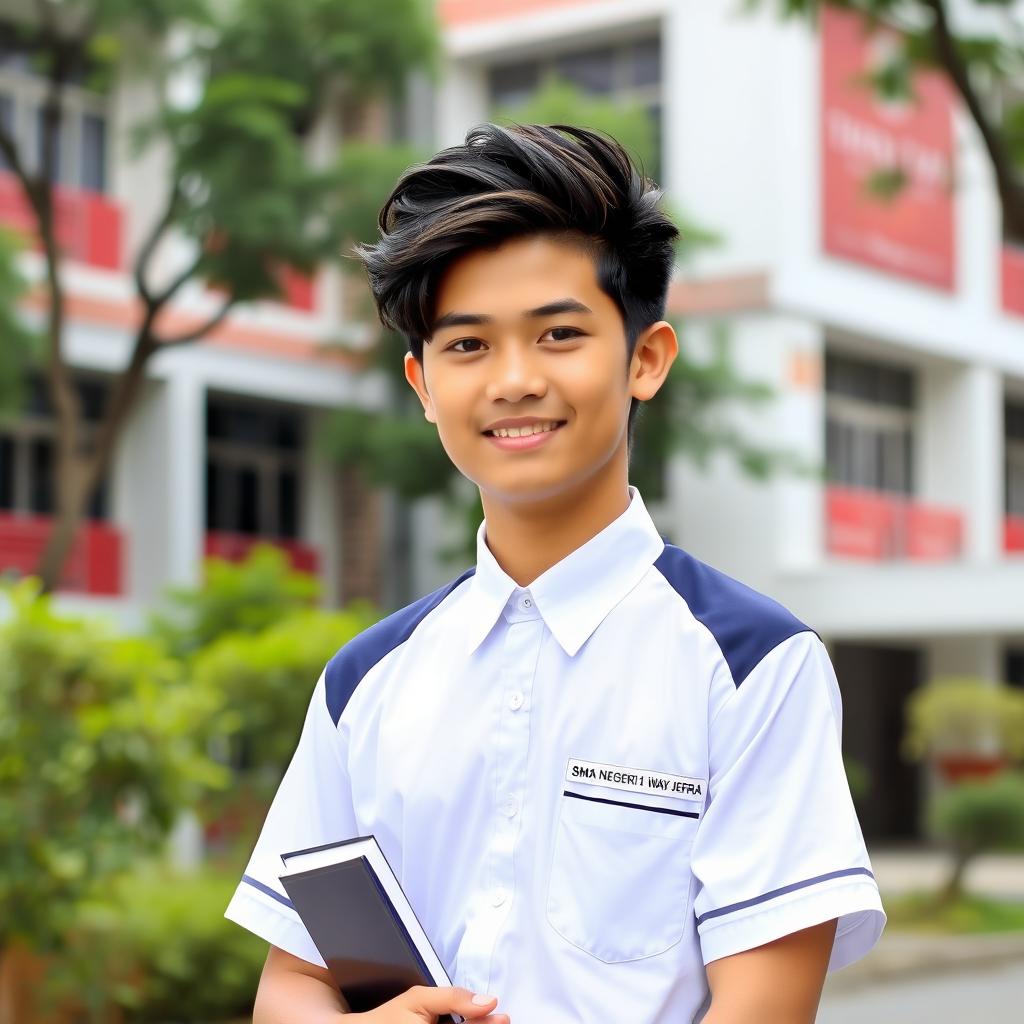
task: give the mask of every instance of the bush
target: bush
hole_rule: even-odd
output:
[[[193,657],[189,675],[202,690],[215,693],[226,710],[219,733],[210,738],[217,755],[234,770],[231,788],[209,795],[200,809],[208,840],[223,851],[236,840],[250,846],[296,745],[313,688],[330,657],[347,641],[377,620],[377,613],[367,606],[331,613],[311,609],[295,613],[258,633],[227,633]]]
[[[935,798],[930,810],[930,824],[935,833],[949,843],[954,853],[953,871],[944,891],[946,899],[958,898],[963,892],[963,878],[967,865],[978,854],[991,850],[1024,848],[1024,775],[1016,772],[1004,772],[992,779],[965,782],[952,786]]]
[[[201,586],[168,588],[170,610],[150,617],[150,630],[171,652],[180,657],[188,656],[226,634],[238,632],[252,633],[261,631],[294,612],[312,607],[321,592],[317,577],[292,569],[286,553],[269,544],[257,544],[244,561],[235,563],[216,558],[207,558],[204,563],[205,579]]]
[[[985,680],[960,677],[938,680],[914,692],[908,700],[907,709],[908,727],[904,742],[904,752],[915,761],[930,756],[995,753],[1013,759],[1024,758],[1024,695],[1003,684],[994,684]]]
[[[152,640],[118,637],[97,621],[58,616],[34,579],[27,579],[9,589],[11,615],[0,627],[0,915],[0,950],[15,938],[33,951],[61,950],[69,919],[80,896],[160,845],[181,809],[194,803],[208,789],[227,782],[227,772],[207,757],[200,738],[218,712],[218,696],[186,678],[180,665]]]
[[[206,871],[185,875],[152,866],[134,875],[123,877],[95,901],[82,905],[72,939],[72,955],[64,961],[55,980],[56,994],[74,997],[84,990],[101,994],[106,1009],[113,1005],[122,1012],[124,1024],[192,1024],[250,1017],[258,980],[268,948],[267,943],[222,916],[241,874]]]

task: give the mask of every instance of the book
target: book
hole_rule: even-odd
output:
[[[281,855],[285,868],[278,878],[352,1011],[365,1013],[416,985],[448,986],[452,984],[375,837],[367,835]],[[441,1017],[440,1022],[462,1022],[461,1016]]]

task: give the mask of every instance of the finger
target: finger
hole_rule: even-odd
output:
[[[456,1013],[468,1019],[484,1018],[496,1008],[497,1001],[496,997],[484,995],[476,995],[465,988],[416,986],[407,991],[404,998],[405,1002],[409,1009],[424,1011],[439,1016],[445,1014]]]

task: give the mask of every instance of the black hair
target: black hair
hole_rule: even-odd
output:
[[[410,351],[420,362],[435,316],[436,284],[452,260],[474,250],[493,248],[511,239],[541,233],[581,245],[594,258],[598,285],[617,305],[624,321],[628,363],[641,330],[663,318],[678,229],[658,205],[663,191],[637,168],[622,145],[605,133],[568,125],[513,124],[507,127],[485,122],[468,131],[463,145],[450,147],[404,171],[379,213],[380,238],[376,243],[356,246],[354,252],[363,261],[382,325],[405,335]],[[630,427],[639,403],[631,403]]]

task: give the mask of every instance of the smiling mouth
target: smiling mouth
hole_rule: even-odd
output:
[[[520,426],[500,427],[482,432],[485,436],[506,439],[528,437],[538,434],[550,433],[565,425],[566,421],[562,420],[553,420]]]

